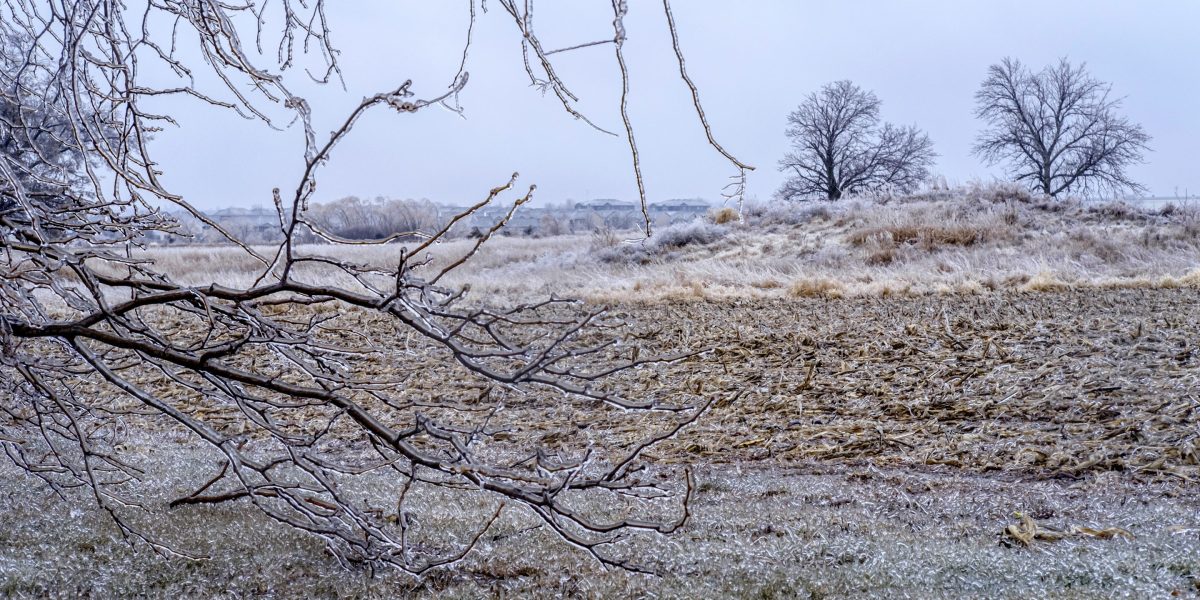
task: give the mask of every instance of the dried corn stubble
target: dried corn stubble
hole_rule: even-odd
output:
[[[1027,514],[1017,512],[1016,516],[1020,523],[1008,525],[1002,533],[1002,543],[1010,545],[1031,546],[1036,541],[1054,542],[1073,537],[1080,538],[1111,539],[1115,538],[1134,539],[1134,535],[1125,529],[1114,527],[1099,529],[1082,526],[1073,526],[1063,530],[1046,527],[1037,523],[1034,519]]]
[[[1194,424],[1200,410],[1200,354],[1194,349],[1200,330],[1189,312],[1194,293],[1186,291],[1107,290],[1090,292],[878,299],[863,298],[675,304],[631,310],[630,318],[662,326],[658,342],[712,346],[719,370],[701,362],[686,369],[710,369],[712,389],[746,384],[756,391],[733,407],[718,406],[695,430],[674,443],[715,461],[767,458],[778,462],[865,461],[882,466],[924,467],[930,465],[981,472],[1004,471],[1044,477],[1075,478],[1102,471],[1117,471],[1145,480],[1166,479],[1189,486],[1200,472]],[[672,368],[663,381],[679,381],[684,373]],[[674,456],[666,447],[658,455]]]
[[[641,344],[650,353],[712,351],[676,363],[644,367],[621,375],[611,383],[635,397],[687,404],[706,396],[718,399],[707,416],[647,456],[664,463],[762,461],[778,464],[842,463],[1073,479],[1113,471],[1134,479],[1193,486],[1200,475],[1200,444],[1194,424],[1200,419],[1200,325],[1191,314],[1195,291],[1111,289],[1081,292],[880,298],[815,298],[617,306],[610,316],[628,325],[628,345]],[[555,448],[578,444],[617,451],[629,448],[647,428],[671,426],[536,389],[480,388],[420,340],[402,336],[384,340],[377,354],[358,362],[362,376],[404,387],[409,406],[397,414],[439,413],[441,407],[481,409],[477,411],[446,410],[442,418],[486,419],[498,435],[497,453],[541,441]],[[381,325],[349,312],[328,325],[331,344]],[[184,398],[181,407],[209,414],[237,410],[235,406],[189,405]],[[395,356],[403,356],[408,367],[398,370]],[[495,415],[482,409],[503,405]]]

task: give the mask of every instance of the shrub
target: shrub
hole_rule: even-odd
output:
[[[620,242],[616,232],[610,227],[604,226],[595,230],[591,236],[591,249],[594,251],[609,249],[617,246]]]
[[[965,189],[963,195],[968,200],[974,200],[992,203],[1006,203],[1013,202],[1023,204],[1032,204],[1035,198],[1025,186],[1011,182],[996,181],[988,183],[974,182]]]
[[[1174,214],[1180,222],[1182,235],[1187,239],[1196,239],[1200,238],[1200,208],[1193,206],[1181,207],[1175,210]]]
[[[1146,216],[1145,212],[1140,208],[1132,205],[1123,201],[1112,201],[1097,205],[1089,206],[1087,211],[1101,217],[1105,220],[1120,221],[1144,221]]]
[[[783,204],[778,202],[769,204],[759,203],[747,203],[743,214],[748,224],[755,226],[786,225],[802,225],[817,220],[828,220],[834,215],[829,202],[816,201],[802,204],[794,203]]]
[[[649,239],[641,243],[619,243],[613,231],[599,232],[593,236],[592,248],[593,256],[599,261],[605,263],[620,263],[645,264],[656,258],[663,257],[670,258],[669,252],[689,246],[703,246],[714,242],[725,237],[729,230],[726,226],[713,224],[703,220],[695,220],[690,222],[674,224],[655,231]]]
[[[877,266],[888,265],[895,261],[897,252],[895,246],[891,245],[883,245],[881,244],[869,252],[864,262],[869,266]]]
[[[1077,228],[1070,231],[1067,235],[1067,248],[1073,258],[1080,259],[1089,256],[1103,263],[1116,264],[1123,256],[1125,251],[1122,242],[1115,241],[1110,235],[1098,234],[1093,228]],[[1149,245],[1153,240],[1152,236],[1144,240],[1144,244]]]
[[[616,264],[646,264],[650,262],[652,257],[647,251],[646,247],[640,244],[620,244],[615,246],[598,249],[593,252],[593,256],[601,263]]]
[[[956,246],[971,246],[982,240],[984,236],[980,228],[966,225],[936,226],[895,225],[858,230],[849,236],[850,243],[860,247],[871,240],[890,241],[893,245],[908,244],[916,244],[927,250],[931,250],[941,246],[951,245]]]
[[[728,227],[698,220],[674,224],[656,231],[646,244],[657,250],[673,249],[696,245],[707,245],[724,237],[728,232]]]

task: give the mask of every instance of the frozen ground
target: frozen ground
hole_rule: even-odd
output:
[[[1194,486],[1130,484],[1114,473],[1077,481],[1029,481],[1018,478],[963,475],[944,470],[876,469],[868,466],[775,468],[726,465],[701,468],[692,522],[669,541],[636,546],[661,578],[602,571],[590,559],[553,541],[526,516],[514,513],[498,524],[480,552],[452,572],[439,573],[418,583],[394,573],[343,568],[314,541],[274,523],[241,504],[177,509],[156,528],[165,538],[189,540],[184,546],[212,557],[206,560],[162,559],[143,547],[131,551],[103,515],[92,509],[72,508],[45,495],[6,465],[0,469],[0,593],[14,597],[394,597],[411,593],[420,597],[561,596],[606,597],[742,597],[783,598],[860,597],[1153,598],[1200,595],[1200,503]],[[1001,533],[1019,511],[1033,516],[1039,524],[1064,530],[1074,526],[1128,529],[1134,539],[1082,537],[1025,546],[1004,544]],[[198,457],[184,457],[157,463],[162,468],[195,468]]]

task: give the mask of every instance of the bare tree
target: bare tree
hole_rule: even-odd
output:
[[[1096,192],[1143,191],[1144,187],[1132,180],[1125,170],[1129,165],[1141,162],[1150,138],[1139,125],[1117,114],[1122,100],[1111,97],[1111,86],[1091,77],[1082,63],[1075,67],[1065,58],[1037,73],[1032,72],[1016,60],[1008,58],[989,68],[987,77],[976,94],[976,115],[989,125],[978,137],[974,152],[990,164],[1007,163],[1015,180],[1029,184],[1030,189],[1052,197],[1068,192]]]
[[[558,213],[548,212],[539,219],[539,234],[549,236],[556,236],[563,235],[569,232],[569,229],[565,210]]]
[[[479,4],[464,3],[464,59],[448,85],[407,82],[365,98],[326,135],[313,127],[315,107],[288,85],[295,69],[324,82],[341,77],[323,2],[294,0],[258,4],[205,0],[10,0],[0,4],[0,31],[10,42],[0,75],[4,130],[24,145],[0,154],[0,444],[8,458],[67,499],[84,489],[132,542],[144,542],[163,554],[186,554],[147,533],[138,516],[154,509],[140,500],[157,479],[135,448],[164,427],[189,436],[216,458],[213,473],[196,476],[174,506],[244,499],[267,516],[320,537],[339,558],[391,564],[416,575],[463,558],[506,509],[521,509],[563,540],[609,565],[636,568],[616,543],[637,532],[670,534],[684,523],[693,482],[687,470],[672,479],[643,468],[641,454],[701,416],[714,395],[661,390],[627,395],[622,385],[632,367],[653,369],[688,355],[654,356],[633,351],[605,310],[558,298],[499,309],[444,283],[532,197],[534,185],[516,194],[510,210],[457,255],[434,264],[426,251],[459,222],[516,188],[517,174],[498,184],[465,212],[397,253],[391,267],[356,264],[336,248],[357,243],[326,233],[309,215],[319,173],[364,114],[389,109],[403,119],[439,104],[455,110],[468,81],[467,58]],[[294,122],[304,133],[301,177],[273,194],[281,242],[268,251],[250,246],[163,185],[151,134],[175,121],[147,105],[163,96],[177,96],[269,124]],[[251,285],[184,285],[138,250],[148,232],[173,233],[179,225],[160,206],[184,211],[234,243],[260,270]],[[639,439],[551,449],[514,431],[548,411],[571,405],[631,419],[646,433]],[[551,61],[555,53],[612,42],[622,65],[624,2],[613,2],[614,38],[545,51],[533,26],[533,2],[499,1],[516,26],[530,79],[554,94],[569,113],[589,122]],[[481,516],[463,512],[462,530],[434,540],[417,497],[435,493],[468,495],[478,501]],[[154,61],[179,77],[172,85],[155,85],[141,70]],[[331,242],[319,253],[297,243],[306,236]],[[632,124],[623,117],[633,151]]]
[[[780,162],[780,170],[790,175],[776,195],[783,199],[790,200],[819,197],[835,201],[846,194],[883,190],[911,191],[928,178],[930,165],[935,157],[929,137],[914,126],[903,127],[880,122],[879,112],[880,102],[873,92],[864,90],[851,82],[843,80],[826,85],[819,92],[811,94],[788,118],[787,134],[792,140],[792,150]]]

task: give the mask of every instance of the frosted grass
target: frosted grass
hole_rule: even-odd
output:
[[[165,510],[164,503],[213,466],[213,457],[178,442],[163,441],[150,462],[153,476],[163,475],[164,486],[145,500],[159,513],[142,520],[150,531],[210,560],[163,559],[142,546],[131,550],[103,515],[86,503],[63,503],[7,464],[0,468],[0,593],[14,597],[280,597],[381,598],[409,594],[419,597],[462,598],[488,595],[699,598],[722,597],[970,597],[1147,598],[1200,593],[1200,502],[1192,484],[1132,484],[1112,472],[1080,481],[1034,481],[872,468],[772,469],[714,465],[700,469],[692,520],[682,532],[666,541],[632,538],[619,548],[662,574],[659,578],[603,570],[587,557],[553,539],[528,515],[512,510],[483,538],[479,551],[452,571],[436,572],[420,582],[396,572],[343,567],[314,540],[271,521],[242,503]],[[1134,540],[1073,539],[1026,548],[1002,546],[999,534],[1019,510],[1050,526],[1122,527],[1134,533]],[[462,525],[491,510],[487,501],[431,495],[417,500],[426,506],[421,525],[449,544],[470,534]]]

